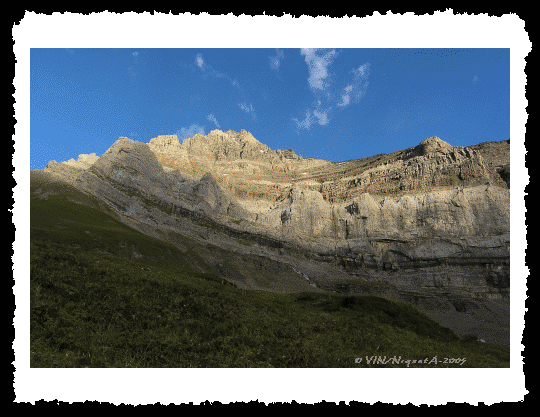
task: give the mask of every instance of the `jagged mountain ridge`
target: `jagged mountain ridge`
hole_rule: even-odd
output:
[[[253,138],[248,132],[223,132],[216,130],[206,136],[196,135],[180,144],[176,136],[161,136],[150,140],[149,145],[162,165],[179,170],[187,174],[201,175],[210,171],[220,184],[234,192],[239,198],[272,200],[287,193],[292,184],[320,192],[325,201],[334,202],[348,201],[364,192],[380,195],[401,195],[418,191],[425,192],[442,187],[479,185],[488,181],[502,187],[507,184],[493,167],[487,165],[481,153],[471,147],[453,147],[436,137],[428,138],[414,148],[374,157],[336,163],[310,158],[299,157],[292,151],[273,151]],[[510,155],[508,146],[506,155]]]
[[[171,207],[199,211],[213,218],[223,216],[245,221],[257,229],[265,229],[275,236],[306,236],[333,239],[350,239],[375,237],[430,238],[503,235],[509,232],[509,192],[505,182],[495,169],[489,167],[479,151],[469,148],[453,147],[437,137],[428,138],[415,147],[366,161],[346,161],[338,164],[322,160],[304,159],[293,152],[273,151],[259,142],[248,132],[212,131],[208,136],[196,135],[180,144],[176,136],[161,136],[150,141],[148,145],[121,137],[102,157],[80,155],[79,160],[60,164],[52,162],[45,169],[77,180],[84,188],[95,183],[92,174],[126,192],[138,194]],[[309,178],[298,180],[299,171]],[[251,195],[242,191],[251,188]]]
[[[159,136],[147,144],[120,137],[102,157],[82,155],[78,159],[58,164],[52,161],[47,165],[46,172],[98,197],[147,233],[150,229],[175,231],[223,247],[232,248],[240,253],[254,253],[279,262],[288,262],[320,288],[335,289],[348,278],[398,285],[400,297],[415,303],[419,308],[434,309],[433,296],[450,311],[457,301],[478,307],[478,303],[501,302],[505,305],[509,295],[509,187],[499,172],[509,164],[509,145],[507,141],[456,148],[436,137],[428,138],[415,147],[385,155],[337,163],[300,157],[292,151],[273,151],[243,130],[239,133],[215,131],[206,136],[196,135],[180,144],[176,136]],[[258,246],[247,249],[231,243],[231,237],[256,241]],[[191,221],[202,218],[215,222],[201,226]],[[485,150],[498,149],[492,156]],[[323,264],[333,268],[330,274]],[[447,274],[447,266],[454,269]],[[356,291],[349,286],[346,291]]]

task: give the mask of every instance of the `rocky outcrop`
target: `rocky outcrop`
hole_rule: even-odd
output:
[[[395,197],[373,195],[365,193],[345,204],[327,204],[319,192],[293,187],[287,196],[269,211],[260,215],[257,221],[283,232],[338,239],[379,238],[408,239],[445,238],[459,238],[467,236],[488,236],[506,234],[509,230],[509,190],[487,185],[464,189],[460,187],[423,194]]]
[[[494,182],[504,186],[498,179],[502,179],[508,188],[510,188],[510,180],[509,176],[510,170],[510,139],[503,141],[490,141],[470,146],[469,148],[482,154],[487,169]]]
[[[140,220],[148,219],[153,225],[164,221],[161,216],[156,216],[154,209],[170,215],[179,211],[191,211],[211,218],[254,219],[254,215],[243,208],[238,202],[235,196],[220,187],[210,173],[196,181],[171,168],[161,165],[148,145],[124,137],[118,139],[101,157],[81,155],[78,160],[59,163],[51,161],[44,170],[56,179],[60,179],[96,196],[107,203],[116,210]],[[152,207],[151,214],[147,207]]]
[[[176,168],[196,171],[203,170],[211,170],[213,166],[219,163],[237,161],[247,161],[260,162],[271,165],[288,160],[302,160],[291,150],[286,151],[280,150],[274,151],[254,138],[250,133],[244,130],[237,132],[232,131],[224,132],[220,130],[213,130],[206,136],[197,134],[191,138],[186,138],[181,145],[176,135],[159,136],[150,140],[149,144],[150,148],[156,155],[162,164]]]
[[[274,208],[265,213],[260,214],[257,219],[258,223],[265,225],[270,229],[282,234],[305,236],[328,236],[332,234],[332,207],[324,201],[321,194],[317,192],[297,187],[293,187],[285,198],[279,202]]]
[[[239,219],[254,220],[255,216],[240,205],[232,194],[222,189],[211,174],[207,173],[202,177],[200,181],[194,184],[192,188],[192,193],[198,201],[195,209],[203,212],[211,217],[217,215],[226,216],[235,219]]]
[[[88,155],[84,154],[79,155],[77,160],[73,159],[73,158],[67,161],[63,162],[59,164],[53,160],[48,163],[46,167],[47,169],[52,170],[56,169],[61,170],[62,168],[67,166],[81,170],[85,170],[91,167],[98,159],[95,153],[93,153]]]
[[[337,180],[323,183],[321,191],[327,200],[336,202],[349,200],[362,193],[391,196],[424,193],[447,187],[470,187],[490,183],[506,188],[504,181],[499,177],[489,172],[480,153],[468,148],[452,147],[437,138],[430,138],[414,148],[394,154],[382,157],[380,163]]]
[[[148,145],[140,142],[134,141],[128,138],[122,137],[115,142],[93,165],[90,169],[91,172],[110,181],[116,185],[129,190],[139,190],[151,193],[154,189],[163,187],[167,183],[165,172]]]
[[[419,152],[423,155],[429,155],[435,153],[445,153],[452,150],[452,146],[438,137],[437,136],[433,136],[422,141],[418,146]]]
[[[237,197],[257,200],[264,198],[274,200],[285,192],[280,184],[287,183],[290,187],[291,179],[296,172],[310,166],[329,164],[329,162],[311,159],[305,159],[295,154],[293,150],[273,150],[258,141],[248,132],[242,129],[240,132],[215,130],[205,136],[198,134],[191,138],[186,138],[181,145],[176,135],[160,136],[150,140],[149,145],[162,165],[180,171],[187,176],[198,178],[209,172],[213,174],[219,184],[233,192]]]
[[[510,163],[499,168],[497,168],[497,172],[499,175],[507,185],[508,188],[510,188]]]
[[[293,150],[272,150],[255,139],[248,131],[239,132],[214,130],[205,136],[199,134],[180,143],[176,135],[160,136],[149,141],[149,146],[161,164],[180,171],[185,175],[199,178],[210,171],[220,185],[232,191],[237,197],[248,200],[246,204],[264,199],[271,203],[287,194],[294,183],[302,188],[320,192],[324,200],[331,203],[347,202],[364,193],[391,196],[424,193],[447,187],[468,187],[491,183],[500,187],[509,188],[504,179],[505,171],[484,160],[480,152],[470,147],[454,147],[437,137],[426,138],[416,147],[386,155],[337,163],[301,157],[295,154]]]
[[[77,168],[83,169],[87,169],[93,165],[98,159],[98,158],[95,153],[93,153],[88,155],[84,154],[79,155],[77,160],[71,159],[63,163]]]

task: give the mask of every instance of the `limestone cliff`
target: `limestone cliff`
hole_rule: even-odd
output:
[[[147,144],[120,137],[100,158],[93,154],[59,163],[51,161],[45,169],[47,176],[69,183],[99,198],[144,233],[160,236],[169,232],[184,234],[242,254],[252,254],[290,265],[309,280],[311,286],[336,291],[368,293],[407,301],[426,311],[449,311],[461,314],[466,311],[493,311],[486,303],[502,303],[502,322],[506,323],[510,281],[509,276],[510,240],[509,142],[488,142],[468,147],[454,147],[437,137],[427,138],[414,147],[392,153],[336,163],[298,156],[292,151],[272,150],[245,131],[237,132],[216,130],[205,136],[197,135],[180,143],[176,135],[158,136]],[[352,285],[350,280],[386,285],[382,287]],[[251,244],[238,245],[237,240]]]
[[[509,190],[504,180],[485,161],[479,150],[452,146],[437,137],[426,138],[416,147],[370,159],[347,161],[339,164],[299,157],[292,151],[272,150],[255,139],[250,133],[216,130],[206,136],[196,135],[180,144],[176,135],[160,136],[146,144],[120,137],[102,157],[80,155],[79,160],[58,164],[51,160],[46,169],[78,183],[89,191],[113,201],[118,190],[129,197],[136,196],[171,210],[179,208],[201,212],[211,217],[242,219],[245,226],[279,237],[319,238],[324,245],[332,245],[332,241],[380,238],[401,240],[482,238],[509,235]]]
[[[286,151],[278,150],[274,151],[254,138],[249,132],[242,130],[238,133],[233,131],[223,132],[219,130],[214,130],[205,136],[198,134],[191,138],[186,138],[181,145],[176,135],[159,136],[150,140],[149,144],[150,148],[156,155],[162,164],[174,168],[198,174],[214,171],[214,167],[231,170],[239,170],[245,173],[255,173],[288,160],[294,161],[303,159],[290,150]]]

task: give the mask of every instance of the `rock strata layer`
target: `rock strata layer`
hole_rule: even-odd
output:
[[[249,240],[266,249],[256,254],[294,265],[295,270],[311,278],[311,286],[353,293],[375,291],[410,302],[425,310],[440,308],[460,313],[480,308],[489,300],[506,303],[509,298],[509,233],[510,229],[509,142],[490,142],[469,147],[454,147],[437,137],[425,138],[418,146],[389,154],[337,163],[302,157],[290,150],[272,150],[244,130],[238,132],[216,130],[205,136],[199,134],[180,143],[176,135],[158,136],[147,144],[120,137],[100,158],[92,154],[62,163],[50,162],[45,169],[47,173],[96,196],[123,215],[154,228],[188,234],[223,247],[229,247],[232,239]],[[324,264],[342,272],[322,275],[324,268],[308,266]],[[344,284],[342,279],[375,284],[370,286]]]

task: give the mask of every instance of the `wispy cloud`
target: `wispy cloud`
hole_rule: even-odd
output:
[[[277,71],[280,67],[281,61],[284,57],[284,53],[283,50],[277,49],[276,50],[276,55],[270,56],[269,59],[271,68]]]
[[[344,94],[341,96],[342,100],[340,103],[336,104],[341,107],[347,106],[350,102],[350,96],[348,94]]]
[[[328,89],[331,85],[328,71],[331,64],[336,56],[335,50],[325,50],[309,48],[300,49],[300,54],[304,56],[309,72],[308,83],[311,88],[319,99],[317,100],[317,104],[313,107],[306,110],[304,119],[292,118],[298,129],[310,129],[311,125],[315,122],[322,126],[327,125],[329,121],[329,114],[332,106],[329,98],[321,97],[320,93]],[[323,106],[321,99],[327,102]]]
[[[476,83],[478,81],[478,77],[475,75],[473,79],[473,83]]]
[[[332,80],[329,74],[329,69],[337,55],[335,50],[328,51],[315,49],[302,49],[300,52],[305,58],[309,71],[308,83],[317,98],[316,104],[306,110],[306,118],[301,121],[297,118],[292,119],[296,124],[298,129],[309,129],[316,119],[319,125],[324,126],[329,124],[332,115],[335,109],[343,109],[354,103],[358,103],[360,99],[364,96],[367,90],[370,64],[366,63],[350,71],[348,78],[341,89],[336,89]]]
[[[255,120],[255,110],[252,104],[250,102],[249,106],[246,102],[241,102],[243,103],[238,103],[239,106],[241,110],[242,110],[248,114],[250,114]]]
[[[127,68],[127,71],[130,78],[132,82],[136,82],[136,80],[139,74],[139,71],[137,70],[138,58],[138,51],[135,51],[130,54],[134,57],[133,58],[132,60],[133,64]]]
[[[343,100],[339,103],[337,105],[341,107],[346,106],[350,103],[350,95],[351,91],[355,88],[351,85],[347,85],[343,90],[341,94],[341,100]]]
[[[328,67],[331,65],[336,53],[334,49],[326,53],[322,50],[313,48],[305,48],[301,50],[301,54],[305,56],[305,60],[308,66],[310,77],[309,75],[308,81],[311,88],[323,90],[330,84],[324,82],[328,75]]]
[[[367,90],[370,65],[371,64],[367,63],[354,70],[353,68],[352,72],[354,76],[350,92],[354,103],[357,103],[365,94]]]
[[[219,130],[220,126],[218,122],[217,121],[217,120],[213,114],[209,114],[207,117],[208,120],[215,124],[215,125]]]
[[[319,125],[326,125],[328,122],[328,116],[327,112],[314,110],[313,114],[317,117]]]
[[[358,103],[360,99],[364,96],[367,90],[368,82],[369,71],[370,63],[365,64],[352,70],[353,78],[352,82],[345,87],[343,89],[340,96],[341,98],[341,102],[337,104],[340,107],[345,107],[352,103]]]
[[[195,61],[197,66],[203,71],[205,71],[205,65],[204,60],[202,56],[202,54],[198,53],[196,56]]]
[[[205,62],[203,57],[201,53],[198,53],[195,58],[195,62],[198,67],[209,75],[218,78],[224,78],[228,80],[233,86],[240,88],[239,83],[235,80],[233,80],[225,74],[222,73],[216,70]]]
[[[311,114],[310,110],[306,110],[306,115],[305,119],[301,121],[296,118],[291,119],[296,122],[297,128],[302,129],[307,129],[309,130],[311,125],[313,122],[313,118]]]
[[[197,124],[192,124],[187,128],[183,127],[176,133],[180,141],[184,139],[193,137],[197,133],[205,136],[205,132],[204,127],[202,127]]]
[[[305,113],[305,117],[302,121],[296,118],[291,119],[295,122],[298,129],[305,129],[309,130],[312,124],[317,123],[320,125],[326,125],[328,122],[328,110],[324,110],[318,109],[313,110],[307,109]]]
[[[195,60],[196,65],[205,73],[204,77],[212,76],[213,77],[226,80],[231,85],[237,88],[242,97],[241,99],[242,101],[238,105],[241,110],[249,114],[255,119],[255,110],[252,104],[247,104],[246,99],[248,95],[245,92],[238,81],[232,78],[228,75],[218,71],[204,61],[204,59],[201,53],[197,53]],[[219,129],[219,125],[213,115],[209,115],[208,120],[212,121]]]

